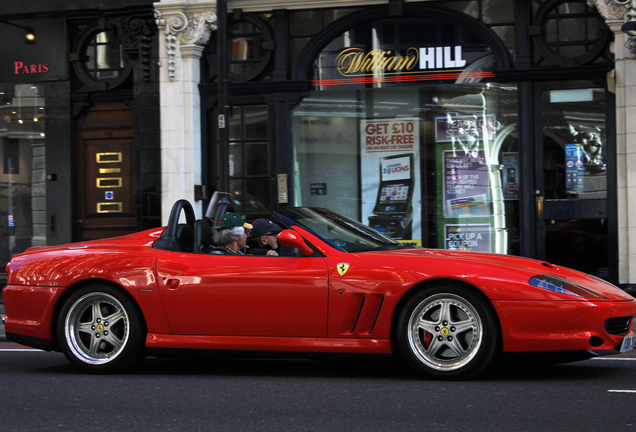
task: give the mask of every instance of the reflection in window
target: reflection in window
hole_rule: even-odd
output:
[[[554,90],[544,92],[542,105],[543,115],[543,155],[545,199],[603,199],[607,197],[605,105],[605,93],[603,89],[575,89],[573,90]]]
[[[22,252],[32,246],[46,245],[46,215],[45,152],[45,125],[46,121],[44,92],[41,86],[26,84],[18,85],[0,85],[0,152],[3,168],[0,174],[0,264],[3,268],[13,255]]]
[[[98,33],[86,46],[84,62],[86,70],[91,77],[97,80],[111,80],[119,78],[120,74],[126,69],[127,59],[115,33],[111,31],[106,31]]]
[[[293,111],[294,171],[295,205],[325,207],[357,220],[395,239],[428,247],[519,254],[519,193],[520,187],[517,124],[517,91],[515,86],[504,86],[490,83],[470,86],[446,85],[358,90],[321,91],[312,93]]]

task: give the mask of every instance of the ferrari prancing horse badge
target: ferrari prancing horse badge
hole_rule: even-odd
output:
[[[344,276],[347,272],[349,270],[350,264],[348,263],[339,263],[337,266],[337,270],[340,276]]]

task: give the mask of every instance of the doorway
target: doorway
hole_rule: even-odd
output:
[[[554,264],[573,268],[609,280],[617,280],[617,266],[612,235],[615,230],[615,216],[610,215],[614,170],[611,162],[615,157],[612,133],[608,133],[608,117],[613,109],[613,102],[605,89],[583,84],[554,83],[538,86],[535,91],[535,142],[534,155],[535,161],[536,257]]]
[[[85,241],[134,233],[137,229],[135,209],[135,194],[133,170],[134,138],[133,111],[125,103],[96,103],[77,120],[75,150],[75,166],[73,196],[74,208],[73,241]]]

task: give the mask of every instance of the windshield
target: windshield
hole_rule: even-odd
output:
[[[311,232],[334,248],[347,252],[360,252],[393,249],[403,247],[402,244],[356,221],[326,209],[318,208],[298,207],[294,208],[283,208],[276,215],[276,219],[286,226],[297,225]]]

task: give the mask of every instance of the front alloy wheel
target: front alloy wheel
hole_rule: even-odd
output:
[[[423,292],[412,298],[406,305],[401,314],[398,326],[398,344],[407,362],[420,373],[441,378],[468,378],[484,370],[492,361],[496,352],[497,330],[494,317],[487,304],[475,294],[465,289],[451,285]]]
[[[62,350],[70,361],[91,372],[114,372],[132,367],[143,355],[143,345],[144,327],[139,315],[131,301],[109,286],[85,287],[67,300],[62,310],[58,324],[58,333]]]

